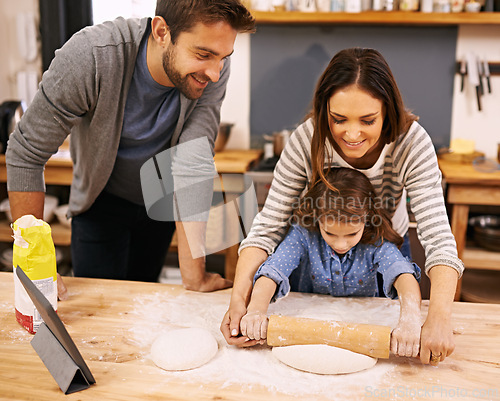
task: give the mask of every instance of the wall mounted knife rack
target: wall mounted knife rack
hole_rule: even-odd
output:
[[[496,76],[500,75],[500,62],[488,62],[490,73],[491,76]],[[460,74],[460,69],[461,63],[459,60],[457,63],[456,61],[455,72],[455,73]]]

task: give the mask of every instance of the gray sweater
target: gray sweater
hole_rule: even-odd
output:
[[[6,155],[8,191],[45,191],[43,171],[47,160],[56,152],[67,136],[71,134],[70,149],[74,170],[70,196],[69,215],[76,215],[88,209],[105,186],[111,174],[119,145],[128,91],[130,85],[141,40],[146,30],[149,19],[127,19],[119,18],[114,21],[86,28],[77,33],[57,52],[48,70],[44,73],[37,94],[9,139]],[[171,146],[206,136],[212,148],[217,134],[220,117],[220,110],[229,76],[230,63],[227,59],[218,83],[209,83],[199,100],[190,100],[184,96],[180,95],[180,115],[171,142]],[[186,165],[179,175],[188,179],[195,178],[199,171],[192,163]],[[213,164],[213,159],[204,157],[198,162]]]

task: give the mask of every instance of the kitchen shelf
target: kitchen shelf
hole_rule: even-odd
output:
[[[462,259],[467,270],[468,269],[500,270],[500,252],[496,252],[477,247],[472,244],[468,243],[463,252]]]
[[[53,241],[55,245],[64,246],[69,246],[71,243],[71,229],[68,227],[58,223],[50,224],[52,233]],[[0,220],[0,242],[13,242],[12,234],[12,230],[10,226],[10,221],[6,220]]]
[[[309,12],[287,11],[264,12],[262,11],[252,11],[253,16],[256,18],[257,24],[295,24],[299,25],[316,24],[364,24],[387,25],[460,25],[466,24],[495,25],[500,25],[500,12],[489,12],[469,13],[465,12],[457,13],[427,13],[407,11],[368,11],[357,13],[335,12]]]
[[[464,274],[465,279],[462,288],[462,300],[469,302],[492,303],[500,304],[500,292],[498,289],[500,282],[500,272],[488,270],[466,270]]]

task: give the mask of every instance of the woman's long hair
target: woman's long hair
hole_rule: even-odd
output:
[[[340,51],[334,56],[318,81],[314,96],[312,115],[314,123],[314,132],[311,145],[312,155],[312,167],[313,171],[312,182],[316,182],[319,179],[325,180],[324,172],[325,168],[325,158],[330,161],[332,155],[327,153],[327,144],[334,145],[334,140],[329,127],[329,113],[328,104],[331,97],[338,91],[352,85],[357,86],[382,102],[385,112],[381,136],[383,141],[388,144],[396,140],[399,136],[407,131],[412,123],[419,118],[405,108],[401,95],[394,77],[387,63],[381,54],[373,49],[351,48]],[[328,170],[329,163],[325,169]]]
[[[323,221],[349,223],[365,223],[364,231],[360,242],[375,245],[383,243],[384,239],[393,243],[400,247],[404,239],[393,229],[389,215],[385,208],[383,199],[377,196],[372,184],[364,174],[353,168],[330,168],[324,175],[327,182],[319,180],[313,185],[301,199],[298,207],[294,210],[293,221],[311,231],[319,230],[318,222]]]

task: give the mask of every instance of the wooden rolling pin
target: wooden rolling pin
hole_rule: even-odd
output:
[[[324,344],[338,347],[362,354],[377,358],[389,358],[391,331],[391,327],[386,326],[362,324],[355,324],[333,321],[328,321],[277,315],[270,315],[267,333],[267,344],[271,346],[283,346],[313,344]]]

